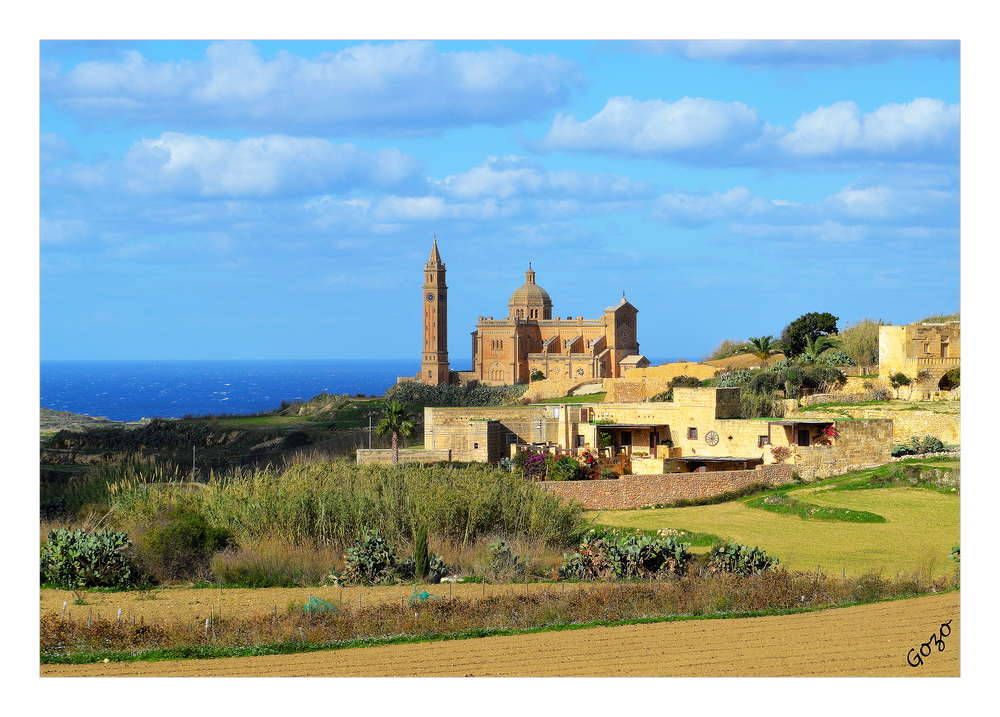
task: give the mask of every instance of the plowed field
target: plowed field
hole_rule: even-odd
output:
[[[959,592],[796,615],[722,620],[705,620],[600,628],[409,645],[360,648],[284,656],[83,665],[42,665],[41,676],[356,676],[581,676],[588,677],[611,676],[959,676]],[[943,639],[943,651],[933,644],[921,667],[907,665],[908,651],[919,648],[950,619],[950,635]]]

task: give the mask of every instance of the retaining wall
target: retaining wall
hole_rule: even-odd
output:
[[[744,488],[756,483],[771,485],[780,485],[792,482],[793,467],[786,464],[770,464],[751,470],[682,473],[659,475],[627,475],[611,480],[567,481],[541,482],[537,484],[545,490],[566,500],[575,499],[587,509],[600,510],[633,509],[652,505],[669,503],[681,499],[691,500],[709,498],[724,493]]]
[[[422,463],[432,463],[451,460],[451,450],[399,449],[399,463],[406,463],[415,462]],[[386,465],[392,465],[392,449],[358,449],[356,453],[356,460],[359,465],[375,463]]]

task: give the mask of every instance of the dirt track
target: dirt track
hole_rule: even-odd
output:
[[[705,620],[592,629],[412,645],[362,648],[286,656],[60,666],[42,665],[41,676],[260,676],[549,676],[731,676],[959,676],[959,592],[948,594],[796,615],[727,620]],[[950,620],[950,635],[945,638],[943,651],[932,645],[921,667],[909,667],[906,656]]]

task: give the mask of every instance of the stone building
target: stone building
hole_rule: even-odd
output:
[[[888,381],[889,377],[897,373],[903,373],[912,380],[914,390],[922,398],[935,391],[947,391],[955,388],[946,377],[947,371],[960,366],[960,320],[941,323],[914,323],[902,326],[879,326],[879,374],[881,379]]]
[[[785,460],[806,479],[823,477],[859,467],[889,462],[892,439],[892,420],[782,419],[740,419],[740,388],[675,388],[673,402],[569,404],[555,404],[478,408],[424,408],[425,450],[449,452],[451,460],[496,462],[522,449],[578,455],[585,451],[599,453],[624,474],[649,475],[712,471],[747,470]]]
[[[425,265],[422,291],[423,315],[423,349],[421,371],[417,378],[427,384],[479,382],[490,385],[528,383],[533,375],[562,380],[569,379],[582,382],[593,379],[618,378],[627,370],[649,366],[649,361],[639,353],[636,318],[638,310],[625,299],[624,293],[619,303],[604,310],[599,319],[585,319],[581,316],[561,318],[553,315],[553,302],[547,291],[536,283],[536,274],[529,264],[524,283],[510,297],[507,316],[499,319],[480,316],[472,338],[473,367],[468,371],[451,371],[448,358],[446,270],[435,240],[429,260]]]

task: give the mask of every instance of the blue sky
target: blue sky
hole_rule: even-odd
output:
[[[774,334],[805,311],[830,311],[845,325],[870,316],[897,324],[960,310],[960,66],[958,41],[120,41],[43,41],[40,46],[40,341],[41,359],[352,358],[403,358],[419,356],[421,270],[435,235],[448,268],[451,354],[459,362],[470,355],[469,337],[478,316],[502,316],[530,261],[560,316],[596,317],[624,293],[639,311],[640,350],[649,357],[700,358],[724,339]]]

